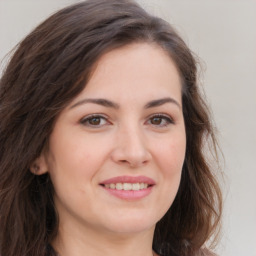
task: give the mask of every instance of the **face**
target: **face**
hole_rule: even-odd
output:
[[[170,207],[178,190],[185,153],[186,142],[181,97],[181,82],[176,67],[168,55],[158,46],[142,43],[130,45],[110,51],[100,58],[88,83],[84,89],[62,112],[58,118],[50,138],[48,151],[41,156],[41,168],[48,171],[55,189],[55,204],[60,217],[60,226],[69,223],[78,227],[101,232],[124,233],[134,233],[152,229]]]

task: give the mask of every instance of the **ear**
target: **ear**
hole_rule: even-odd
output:
[[[34,160],[30,166],[30,170],[33,174],[37,175],[41,175],[44,174],[48,172],[48,167],[46,159],[44,154],[42,153],[39,157]]]

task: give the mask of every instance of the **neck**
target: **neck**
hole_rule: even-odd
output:
[[[153,226],[150,230],[145,230],[141,232],[131,233],[125,233],[118,234],[110,232],[100,232],[96,230],[91,230],[87,227],[78,229],[73,226],[66,225],[64,226],[60,226],[58,234],[56,238],[52,244],[57,253],[61,256],[81,256],[86,255],[103,256],[130,256],[136,254],[136,256],[156,256],[156,254],[153,254],[152,247],[154,228]]]

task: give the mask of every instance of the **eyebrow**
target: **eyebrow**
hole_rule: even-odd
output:
[[[118,109],[120,108],[120,105],[116,103],[106,99],[100,98],[93,99],[87,98],[89,99],[84,99],[79,101],[70,107],[70,109],[71,109],[84,104],[89,103],[97,104],[102,106],[111,108]],[[146,109],[160,106],[167,103],[172,103],[181,108],[181,105],[174,99],[170,97],[165,97],[167,98],[156,99],[158,100],[153,100],[147,103],[144,107]]]
[[[71,108],[77,107],[77,106],[88,103],[92,103],[100,105],[107,107],[113,108],[115,109],[119,109],[120,106],[118,104],[106,99],[98,98],[100,99],[84,99],[80,101],[79,101],[70,107]]]
[[[181,107],[181,105],[174,99],[170,97],[166,97],[166,98],[159,99],[148,102],[145,106],[146,109],[160,106],[166,103],[172,103],[179,107],[180,109]]]

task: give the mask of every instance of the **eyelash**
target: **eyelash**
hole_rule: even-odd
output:
[[[174,124],[174,122],[172,118],[168,115],[164,114],[155,114],[151,116],[150,116],[149,120],[151,120],[151,121],[155,118],[156,118],[161,120],[161,123],[164,119],[165,123],[163,124],[159,124],[161,125],[156,124],[152,124],[153,126],[158,127],[165,127],[171,124]]]
[[[89,122],[93,120],[94,119],[99,119],[107,121],[105,122],[109,124],[110,124],[110,123],[107,118],[102,115],[94,114],[95,115],[90,115],[85,117],[80,120],[80,123],[83,125],[95,128],[99,128],[107,124],[90,124]]]
[[[111,124],[111,123],[108,119],[108,118],[102,115],[96,114],[92,115],[90,115],[83,118],[80,121],[81,124],[87,126],[94,128],[100,128],[103,126]],[[165,127],[171,124],[174,124],[174,122],[172,118],[168,115],[164,114],[155,114],[151,116],[150,116],[147,121],[146,123],[150,122],[151,121],[155,118],[160,119],[160,124],[155,124],[151,123],[151,125],[153,125],[155,127]],[[89,123],[94,120],[92,119],[97,119],[99,122],[99,124],[95,124]],[[105,122],[104,124],[100,124],[103,119]],[[164,119],[164,124],[161,124],[163,121]]]

